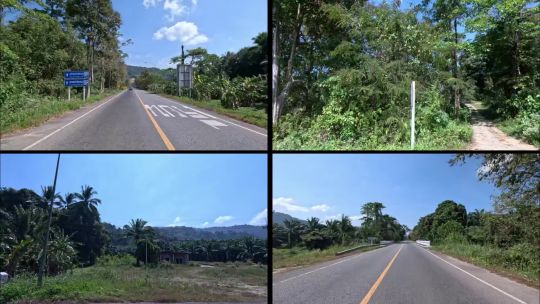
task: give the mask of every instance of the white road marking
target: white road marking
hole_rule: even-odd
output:
[[[153,111],[152,107],[151,107],[147,105],[144,106],[155,116],[153,117],[157,117],[157,114]]]
[[[428,250],[422,247],[419,247],[426,251],[430,254],[444,262],[457,269],[474,278],[488,286],[500,292],[518,302],[523,304],[527,304],[527,303],[512,295],[504,291],[485,281],[462,269],[455,265],[449,262],[434,254]]]
[[[353,259],[365,255],[359,254],[358,254],[354,256],[346,259],[344,259],[335,263],[329,264],[331,265],[324,266],[308,272],[295,276],[291,277],[281,281],[272,284],[283,283],[290,280],[305,276],[306,275],[331,267],[336,265]]]
[[[222,127],[227,126],[227,125],[215,120],[199,120],[202,122],[214,128],[219,130],[219,127]]]
[[[169,115],[158,106],[156,105],[152,105],[149,107],[155,107],[160,113],[161,114],[166,117],[169,117]]]
[[[166,109],[167,108],[170,106],[163,105],[159,105],[159,109],[160,107],[161,109],[172,117],[175,117],[174,114],[173,114]]]
[[[187,106],[183,105],[182,106],[187,109],[198,112],[212,118],[225,122],[230,124],[241,128],[257,134],[263,136],[267,137],[267,135],[263,133],[253,130],[243,126],[221,118],[202,112]]]
[[[30,145],[22,149],[23,150],[27,150],[33,147],[47,139],[75,122],[91,113],[99,108],[103,106],[112,100],[116,98],[125,92],[126,91],[122,91],[108,100],[75,119],[44,137]]]
[[[175,111],[180,117],[187,118],[186,114],[185,116],[184,113],[182,111],[175,106],[171,106],[173,107],[170,107],[172,111]]]

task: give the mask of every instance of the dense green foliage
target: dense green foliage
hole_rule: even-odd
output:
[[[96,207],[101,201],[95,197],[96,192],[90,186],[83,186],[80,193],[67,193],[64,197],[56,193],[53,198],[52,187],[44,187],[41,196],[28,189],[17,190],[10,188],[0,188],[0,268],[6,269],[11,277],[26,272],[32,273],[37,272],[39,257],[42,253],[42,242],[45,237],[47,229],[47,207],[54,198],[50,242],[47,260],[47,273],[52,274],[62,273],[76,265],[90,265],[94,264],[98,256],[104,253],[104,249],[109,239],[101,224],[99,213]]]
[[[63,99],[67,97],[67,92],[63,82],[63,72],[72,69],[83,69],[91,71],[91,92],[98,91],[103,92],[105,88],[118,88],[125,86],[126,72],[123,61],[124,55],[119,48],[118,38],[121,21],[118,13],[114,11],[110,0],[72,0],[58,1],[50,0],[46,1],[36,1],[34,10],[23,5],[28,1],[10,1],[6,4],[0,4],[2,12],[21,13],[18,17],[7,24],[0,22],[0,111],[2,115],[2,131],[6,130],[4,119],[21,120],[20,113],[23,109],[38,108],[44,103],[49,103],[50,99]],[[15,122],[8,125],[22,126]],[[83,89],[77,89],[72,92],[73,97],[77,91]]]
[[[452,201],[443,201],[434,212],[421,218],[411,233],[411,239],[429,239],[437,246],[445,251],[477,261],[483,265],[500,267],[515,271],[524,275],[526,279],[540,281],[540,260],[538,254],[540,250],[540,194],[538,190],[540,186],[540,154],[496,154],[474,155],[482,160],[482,165],[478,172],[479,178],[490,181],[502,192],[494,198],[494,212],[487,212],[482,209],[467,213],[465,207]],[[465,155],[459,155],[452,162],[453,164],[465,161]]]
[[[308,219],[305,224],[296,219],[288,219],[284,220],[283,225],[276,223],[273,224],[272,236],[273,248],[292,248],[295,246],[304,247],[310,250],[316,249],[321,250],[325,249],[333,245],[345,246],[346,245],[368,243],[371,241],[377,243],[382,240],[402,241],[407,230],[406,226],[400,225],[396,219],[386,214],[382,214],[383,204],[376,202],[370,202],[362,206],[363,221],[360,227],[352,226],[351,219],[343,214],[340,220],[327,220],[325,224],[321,223],[319,219],[314,217]]]
[[[534,142],[540,137],[538,133],[540,100],[538,96],[540,84],[538,51],[540,7],[529,1],[515,0],[482,1],[478,0],[451,1],[427,0],[406,10],[399,10],[399,1],[376,4],[371,1],[359,0],[337,1],[280,0],[274,2],[273,47],[273,104],[274,146],[278,149],[404,149],[410,145],[410,82],[416,80],[416,127],[417,149],[461,148],[466,145],[472,134],[469,122],[471,114],[465,104],[477,100],[485,101],[497,118],[513,120],[513,133]]]
[[[43,187],[43,194],[39,195],[27,189],[0,188],[0,269],[5,269],[11,277],[26,276],[33,277],[37,271],[39,258],[42,254],[42,242],[46,236],[48,207],[53,199],[51,234],[46,264],[47,273],[51,275],[61,274],[78,266],[88,266],[95,265],[100,256],[105,254],[116,255],[128,254],[135,256],[135,266],[140,266],[141,261],[154,267],[158,265],[159,253],[163,250],[182,250],[188,252],[191,260],[211,262],[250,262],[267,264],[267,246],[264,240],[248,237],[231,240],[185,240],[181,241],[162,237],[142,219],[133,220],[121,230],[109,224],[102,223],[97,207],[102,201],[96,197],[97,193],[91,186],[83,186],[79,193],[67,193],[63,196],[52,193],[52,187]],[[116,246],[110,241],[120,242],[122,246]]]
[[[174,69],[167,69],[156,73],[146,69],[135,79],[135,86],[141,89],[172,95],[188,95],[192,98],[203,101],[220,99],[222,107],[236,109],[243,107],[252,107],[266,110],[268,103],[266,70],[267,62],[267,33],[262,33],[253,39],[255,46],[243,48],[236,53],[229,52],[222,56],[208,53],[206,49],[198,48],[188,50],[184,57],[172,57],[172,63],[183,62],[193,65],[193,90],[189,92],[178,92],[177,83],[177,76]]]

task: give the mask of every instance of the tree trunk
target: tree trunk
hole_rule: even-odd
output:
[[[454,41],[456,45],[455,46],[453,50],[453,77],[457,79],[458,77],[458,54],[457,45],[459,42],[457,28],[457,18],[455,18],[453,23],[454,29]],[[454,88],[454,106],[456,114],[458,114],[457,113],[461,107],[460,102],[461,104],[460,97],[460,92],[459,88],[455,87]]]
[[[293,31],[292,37],[293,41],[288,62],[285,78],[287,82],[283,90],[277,97],[273,106],[273,124],[276,124],[278,122],[282,112],[284,103],[285,103],[288,96],[289,92],[292,87],[294,83],[293,76],[292,78],[294,57],[299,40],[301,27],[303,23],[303,13],[301,9],[301,4],[298,4],[297,14],[296,21],[296,25]],[[277,89],[277,83],[276,85],[276,91]],[[277,62],[277,60],[274,61]]]

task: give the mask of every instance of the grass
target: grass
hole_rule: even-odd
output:
[[[448,243],[446,244],[433,245],[431,248],[435,250],[473,264],[478,266],[483,267],[498,273],[517,280],[531,286],[538,288],[540,281],[540,265],[538,257],[530,259],[524,257],[525,255],[499,248],[474,244]],[[534,253],[530,256],[533,256],[537,253]]]
[[[359,245],[354,245],[352,246],[332,246],[324,250],[310,250],[303,248],[295,247],[291,249],[286,248],[284,249],[273,248],[272,252],[273,270],[277,269],[310,265],[334,259],[336,258],[336,253],[342,251],[352,248]],[[379,248],[381,246],[371,246],[356,250],[353,253],[363,252]]]
[[[22,102],[23,106],[16,106],[13,110],[9,111],[2,109],[2,115],[0,115],[0,134],[4,135],[15,131],[37,126],[52,118],[56,117],[68,111],[75,110],[87,105],[95,103],[107,97],[120,92],[120,90],[107,89],[102,94],[95,94],[83,102],[81,96],[76,96],[72,91],[72,99],[68,103],[67,99],[61,99],[49,97],[37,96],[32,96],[22,97],[27,100]]]
[[[196,262],[189,265],[181,265],[161,264],[154,268],[134,267],[132,263],[111,265],[98,265],[86,268],[76,269],[71,272],[45,279],[43,289],[36,288],[36,277],[32,275],[21,275],[0,288],[0,303],[50,302],[59,301],[96,302],[141,302],[145,301],[160,302],[168,302],[259,301],[266,301],[267,295],[267,266],[244,263],[209,263],[210,267],[202,267]]]
[[[165,94],[157,94],[170,99],[179,101],[193,105],[202,108],[213,111],[220,114],[252,124],[253,124],[266,129],[267,127],[268,115],[264,109],[259,109],[251,107],[241,107],[238,109],[234,109],[224,108],[219,100],[211,100],[201,101],[186,97],[181,97]]]

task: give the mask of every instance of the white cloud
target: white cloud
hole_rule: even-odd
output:
[[[337,220],[341,219],[341,214],[337,214],[335,215],[329,215],[324,217],[323,220],[324,221],[333,220]]]
[[[267,210],[266,208],[253,217],[249,223],[251,225],[267,225]]]
[[[208,227],[209,223],[210,222],[205,222],[200,226],[203,227]]]
[[[325,212],[329,210],[330,208],[331,207],[325,204],[319,204],[321,205],[316,205],[311,207],[312,210],[317,211]]]
[[[233,219],[233,217],[231,216],[220,216],[215,219],[214,223],[218,224],[222,224]]]
[[[185,225],[182,221],[181,218],[177,216],[174,220],[173,223],[168,225],[170,227],[180,226],[184,226]]]
[[[165,0],[163,7],[164,9],[165,10],[170,12],[166,15],[166,18],[170,21],[174,21],[175,17],[180,16],[186,12],[187,10],[187,6],[183,4],[180,0]]]
[[[179,40],[184,43],[188,45],[193,45],[200,44],[204,43],[208,41],[208,37],[198,31],[198,27],[194,23],[183,21],[181,21],[170,27],[163,27],[153,34],[153,38],[157,40],[166,39],[170,41],[174,41]]]
[[[163,0],[143,0],[143,5],[147,8],[157,6],[155,5]]]
[[[288,198],[281,197],[273,199],[273,208],[275,211],[282,212],[296,212],[294,211],[303,212],[308,212],[309,208],[302,206],[298,204],[291,198]]]

